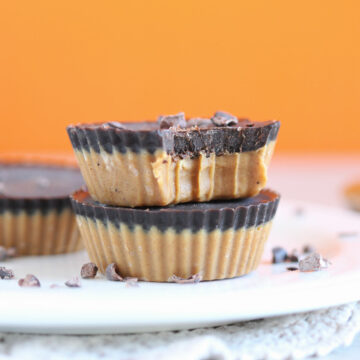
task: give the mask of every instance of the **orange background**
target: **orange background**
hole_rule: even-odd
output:
[[[70,123],[117,120],[121,121],[155,119],[158,114],[184,111],[190,116],[207,116],[220,109],[257,120],[277,118],[282,121],[278,151],[360,151],[360,1],[218,1],[202,0],[89,1],[25,0],[27,1],[0,1],[0,151],[31,150],[72,151],[64,127]]]

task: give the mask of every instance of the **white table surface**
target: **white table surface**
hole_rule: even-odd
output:
[[[310,154],[305,156],[295,155],[276,155],[274,158],[270,168],[268,185],[281,193],[283,197],[289,199],[302,200],[340,207],[346,206],[343,196],[343,190],[345,185],[356,180],[360,181],[360,153],[357,155],[352,154],[336,155],[316,155]],[[320,359],[326,360],[356,360],[360,359],[360,334],[358,334],[355,339],[352,345],[346,348],[340,348],[329,355]]]

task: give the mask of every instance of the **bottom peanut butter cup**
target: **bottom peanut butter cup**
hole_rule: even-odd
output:
[[[249,273],[258,267],[278,204],[280,195],[265,188],[256,197],[227,201],[216,201],[205,203],[188,203],[165,207],[133,208],[117,207],[101,204],[91,199],[88,193],[82,190],[73,194],[71,198],[82,238],[91,259],[99,268],[104,273],[107,266],[112,263],[116,264],[122,277],[134,277],[147,281],[166,282],[174,276],[185,279],[199,273],[204,281],[236,277]]]

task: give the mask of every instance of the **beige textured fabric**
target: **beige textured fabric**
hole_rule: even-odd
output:
[[[153,226],[147,233],[138,224],[132,232],[127,225],[121,223],[120,230],[109,221],[105,227],[103,222],[78,215],[77,218],[81,235],[90,258],[104,272],[107,265],[114,262],[118,265],[122,276],[135,277],[148,281],[166,282],[172,275],[187,278],[195,274],[201,274],[204,280],[209,280],[229,278],[246,274],[252,271],[258,267],[263,251],[265,242],[270,232],[272,222],[249,228],[236,230],[230,229],[225,231],[215,230],[209,233],[203,230],[193,233],[188,229],[178,233],[172,229],[162,232]]]
[[[8,247],[15,247],[18,255],[45,255],[67,253],[77,251],[84,248],[77,227],[74,212],[70,209],[66,209],[59,213],[56,211],[51,211],[44,215],[39,211],[30,215],[23,211],[17,214],[7,211],[0,215],[0,246]]]
[[[135,207],[142,206],[165,205],[191,201],[202,202],[209,201],[213,199],[229,199],[254,196],[265,187],[267,179],[267,169],[274,150],[275,141],[271,141],[263,147],[254,151],[217,156],[213,153],[208,157],[203,153],[197,158],[174,159],[163,150],[159,150],[152,154],[146,152],[136,153],[128,151],[124,154],[115,151],[111,155],[102,149],[99,154],[94,151],[75,151],[80,168],[92,198],[104,204]]]

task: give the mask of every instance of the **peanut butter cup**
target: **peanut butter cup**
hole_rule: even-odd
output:
[[[265,188],[257,195],[251,198],[201,203],[187,203],[163,207],[137,208],[119,207],[101,204],[92,199],[88,192],[81,190],[71,196],[72,205],[75,212],[82,238],[91,260],[104,274],[108,264],[116,264],[122,277],[134,277],[147,281],[166,282],[174,276],[186,279],[196,274],[201,274],[204,280],[224,279],[244,275],[256,269],[259,264],[263,251],[279,201],[279,194]]]
[[[84,178],[92,198],[102,203],[120,206],[136,207],[141,206],[161,206],[186,202],[204,202],[216,199],[230,199],[254,196],[265,186],[267,178],[267,168],[273,152],[280,124],[278,121],[257,122],[241,119],[223,112],[217,112],[211,119],[198,118],[186,120],[183,113],[167,116],[160,116],[157,122],[126,123],[112,122],[97,124],[84,124],[69,126],[67,130]]]
[[[76,167],[60,163],[58,158],[52,162],[45,162],[35,159],[9,161],[3,162],[0,158],[0,246],[7,248],[16,248],[17,255],[43,255],[65,253],[81,249],[82,245],[75,218],[69,197],[72,192],[83,185],[81,173]]]

